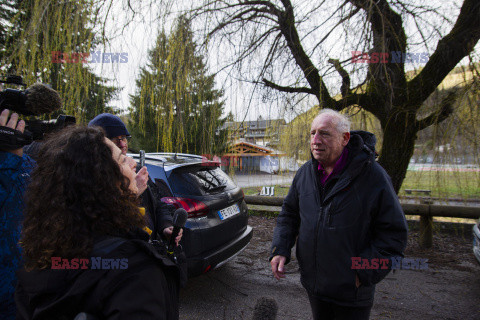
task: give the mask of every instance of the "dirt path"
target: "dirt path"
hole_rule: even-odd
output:
[[[419,236],[413,227],[411,230],[405,257],[428,259],[428,270],[399,270],[390,274],[377,286],[374,306],[372,310],[371,319],[480,319],[480,267],[473,257],[471,250],[472,241],[467,228],[464,232],[455,228],[447,231],[439,227],[434,236],[434,247],[430,250],[421,250],[415,240]],[[181,293],[180,319],[251,319],[253,309],[257,300],[261,297],[275,298],[279,307],[276,319],[312,319],[307,297],[299,282],[298,265],[294,259],[288,266],[287,278],[279,282],[272,278],[267,258],[275,220],[256,216],[250,218],[249,224],[254,228],[254,236],[249,246],[234,260],[222,267],[207,274],[190,280],[188,286]]]

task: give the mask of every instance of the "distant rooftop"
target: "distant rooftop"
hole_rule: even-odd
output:
[[[286,123],[284,119],[265,119],[264,120],[262,116],[259,116],[257,120],[240,122],[234,121],[225,122],[221,129],[239,128],[243,128],[245,129],[249,128],[254,129],[264,129],[275,126],[287,124]]]

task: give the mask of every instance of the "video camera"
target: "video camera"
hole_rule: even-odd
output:
[[[36,83],[23,91],[21,90],[6,88],[0,92],[0,112],[7,109],[18,113],[27,116],[46,114],[54,112],[62,107],[61,99],[57,92],[44,84]],[[42,140],[45,134],[57,131],[71,124],[75,124],[76,120],[73,116],[61,115],[55,120],[26,120],[26,125],[24,133],[4,126],[0,126],[0,150],[12,150],[20,148],[31,143],[35,140]],[[10,75],[4,80],[0,80],[0,83],[16,85],[22,87],[26,87],[21,76]]]

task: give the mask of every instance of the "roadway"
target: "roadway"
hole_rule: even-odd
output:
[[[281,185],[290,186],[293,180],[295,172],[290,172],[279,174],[270,174],[259,172],[261,173],[252,173],[246,174],[240,173],[236,173],[232,178],[236,184],[242,188],[248,187],[263,186]]]

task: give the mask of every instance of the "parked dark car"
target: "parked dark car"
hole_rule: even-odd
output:
[[[237,255],[247,246],[252,237],[252,227],[248,225],[248,212],[243,192],[220,167],[220,163],[209,161],[204,157],[187,154],[161,153],[146,153],[145,158],[145,164],[151,178],[159,188],[161,196],[161,201],[179,208],[184,208],[188,214],[181,243],[186,253],[189,276],[196,276],[209,271],[220,266]],[[135,160],[139,160],[139,154],[130,154]]]
[[[479,219],[473,228],[473,252],[478,262],[480,263],[480,219]]]

